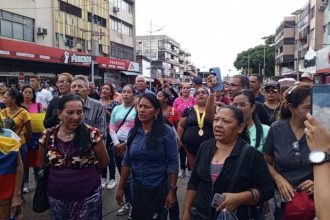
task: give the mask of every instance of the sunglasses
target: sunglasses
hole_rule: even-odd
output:
[[[266,91],[264,92],[269,93],[276,93],[280,91],[277,89],[271,89],[269,88],[264,90]]]

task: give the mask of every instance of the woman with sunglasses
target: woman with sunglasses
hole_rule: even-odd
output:
[[[308,161],[309,150],[304,131],[304,122],[306,119],[306,114],[310,112],[311,104],[310,94],[311,88],[309,85],[296,85],[287,90],[284,101],[282,104],[280,114],[280,120],[275,122],[272,124],[264,146],[264,157],[268,163],[269,171],[277,186],[274,194],[275,204],[275,219],[277,220],[281,219],[289,214],[285,207],[296,197],[298,192],[303,192],[309,195],[313,195],[313,176],[312,167]]]
[[[281,96],[280,89],[280,84],[276,82],[270,82],[266,84],[264,89],[265,91],[265,101],[263,104],[264,108],[268,114],[270,123],[272,123],[278,119],[280,108],[280,103],[281,99],[280,96]]]
[[[197,152],[201,143],[214,137],[212,127],[212,116],[207,114],[205,110],[206,108],[206,104],[209,94],[208,90],[204,87],[200,87],[195,93],[196,98],[198,103],[192,107],[188,108],[183,112],[179,123],[178,130],[179,144],[183,145],[186,151],[188,160],[189,167],[192,169],[194,164]]]

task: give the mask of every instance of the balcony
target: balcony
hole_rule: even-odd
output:
[[[167,58],[166,57],[165,62],[175,65],[177,65],[178,67],[179,63],[179,62],[173,59]]]

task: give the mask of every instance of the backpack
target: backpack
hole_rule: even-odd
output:
[[[18,115],[24,110],[22,109],[19,111],[14,115],[10,118],[11,117],[8,117],[7,113],[7,109],[4,110],[5,114],[5,119],[3,119],[3,123],[5,128],[9,129],[15,132],[16,128],[16,126],[15,122],[13,118],[14,118]],[[20,130],[18,134],[19,135],[21,131],[24,126],[23,126]]]

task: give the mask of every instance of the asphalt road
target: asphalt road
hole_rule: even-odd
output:
[[[116,212],[119,207],[116,203],[115,198],[116,192],[116,188],[112,190],[108,190],[104,189],[102,191],[102,197],[103,207],[102,211],[104,220],[126,220],[128,216],[116,216]],[[24,220],[46,220],[50,219],[50,215],[48,211],[40,214],[38,213],[34,213],[32,209],[32,200],[34,192],[35,187],[35,183],[31,178],[30,187],[30,192],[24,195],[24,201],[23,208]],[[178,192],[177,192],[180,209],[181,214],[185,195],[188,178],[187,177],[183,179],[178,179]],[[30,177],[32,176],[34,175],[30,175]]]

